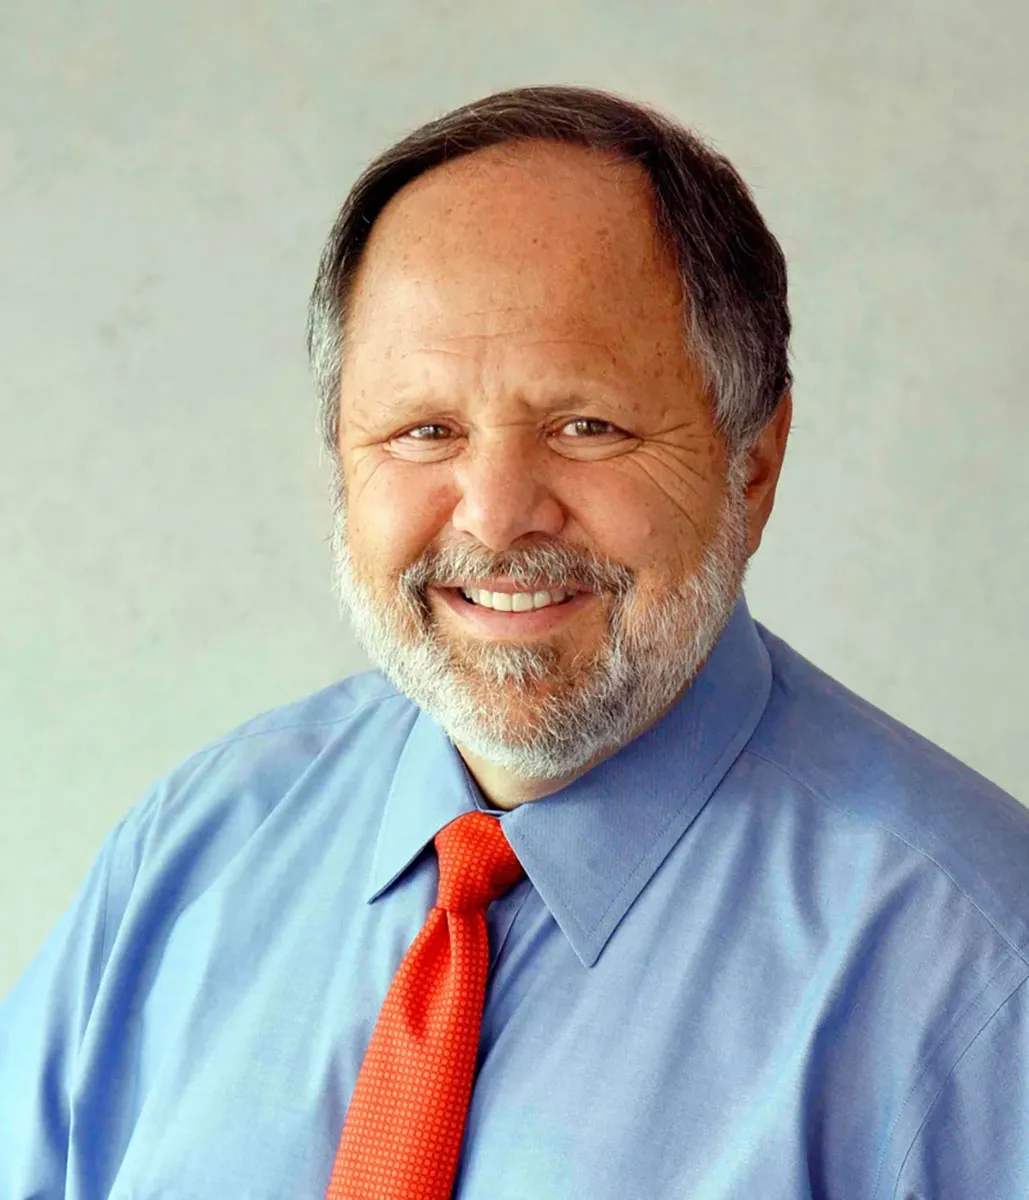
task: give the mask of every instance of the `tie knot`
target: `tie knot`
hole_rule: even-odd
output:
[[[498,819],[481,812],[471,812],[458,818],[446,826],[436,835],[435,842],[439,863],[438,907],[450,911],[485,908],[517,882],[524,872],[508,842]]]

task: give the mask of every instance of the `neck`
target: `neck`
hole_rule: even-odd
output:
[[[510,810],[525,802],[538,799],[556,792],[584,774],[599,762],[614,752],[610,751],[569,774],[551,778],[532,778],[516,775],[506,769],[480,757],[457,745],[458,751],[487,802],[494,808]]]
[[[460,755],[487,802],[494,808],[510,810],[523,803],[554,794],[617,752],[622,747],[616,746],[601,753],[576,770],[564,775],[545,778],[520,776],[457,745]],[[672,702],[655,714],[627,740],[632,741],[656,724],[678,701],[683,693],[679,693]]]

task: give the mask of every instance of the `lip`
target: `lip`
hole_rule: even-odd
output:
[[[519,613],[498,611],[470,603],[462,597],[456,587],[442,586],[429,586],[430,597],[436,597],[449,608],[466,627],[479,634],[493,638],[515,638],[539,636],[554,632],[564,627],[597,597],[591,592],[578,591],[563,603]],[[476,586],[499,592],[512,593],[526,589],[498,580],[478,581]]]
[[[489,577],[487,578],[478,578],[473,582],[458,580],[436,585],[442,589],[474,588],[507,594],[514,594],[520,592],[532,592],[544,590],[552,592],[561,591],[574,594],[583,593],[584,589],[577,583],[562,583],[554,585],[535,584],[530,587],[503,577]]]

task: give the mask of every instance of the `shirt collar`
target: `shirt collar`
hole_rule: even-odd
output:
[[[584,965],[592,967],[617,926],[666,856],[686,831],[748,741],[765,709],[771,689],[771,668],[767,653],[742,595],[706,663],[684,695],[656,725],[560,791],[502,814],[503,828],[528,877]],[[441,828],[463,813],[484,806],[461,758],[441,728],[425,712],[419,712],[400,756],[384,810],[368,884],[369,900],[374,900],[399,877]]]

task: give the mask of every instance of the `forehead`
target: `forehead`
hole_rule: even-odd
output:
[[[373,227],[353,286],[346,333],[350,348],[387,339],[465,331],[471,336],[516,330],[597,333],[623,338],[626,334],[681,332],[681,287],[673,258],[658,233],[649,181],[640,167],[587,148],[538,142],[490,147],[429,171],[401,190],[387,205]]]

